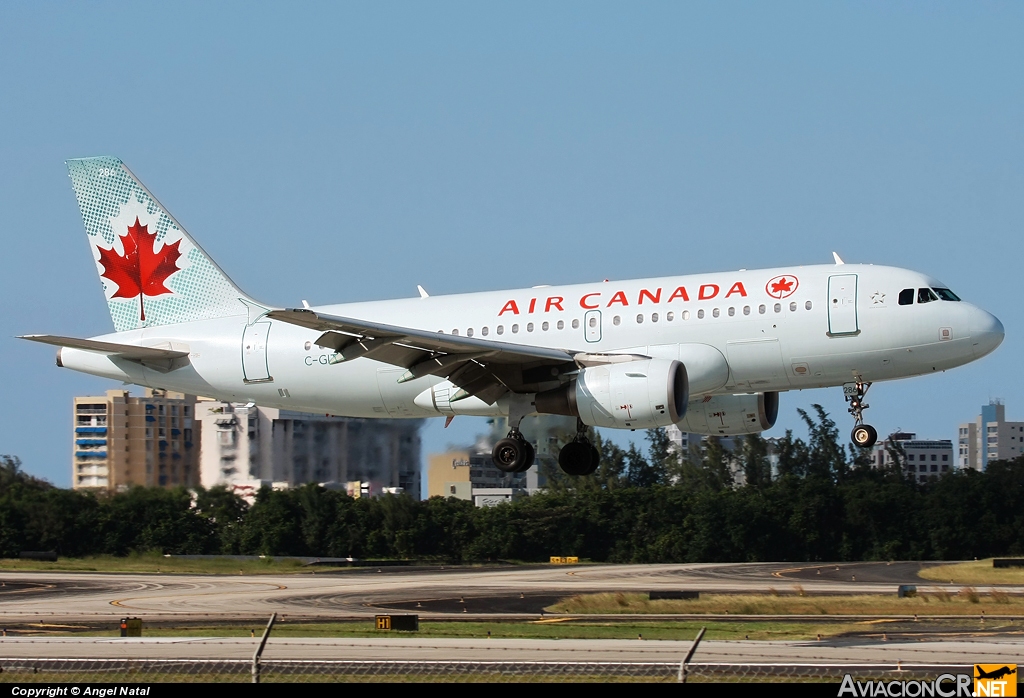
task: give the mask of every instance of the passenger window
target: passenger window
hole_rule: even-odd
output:
[[[674,320],[674,313],[670,311],[666,315],[666,321],[671,322]]]
[[[541,327],[543,331],[548,331],[550,324],[546,321],[544,322],[543,322]]]
[[[459,330],[457,329],[453,329],[451,334],[454,336],[458,336],[459,334]]]
[[[930,288],[919,288],[918,293],[917,301],[920,305],[922,303],[926,303],[939,300],[936,296],[931,290]]]
[[[909,305],[913,304],[914,294],[914,289],[905,289],[900,292],[898,298],[898,304],[902,306],[903,305]]]
[[[588,324],[591,328],[595,328],[597,325],[597,321],[596,317],[591,317]],[[618,324],[618,321],[616,321],[615,324]]]
[[[471,328],[470,327],[467,331],[467,337],[473,337],[474,335],[474,330]]]
[[[488,326],[487,328],[486,326],[482,328],[481,332],[482,336],[488,336],[489,332]]]
[[[560,320],[559,319],[556,326],[558,330],[560,330],[564,329],[564,321]]]
[[[766,306],[764,304],[760,304],[762,305],[759,305],[759,314],[765,314],[766,310]]]
[[[511,326],[511,330],[513,334],[518,333],[519,329],[519,325],[518,324],[514,324]]]
[[[683,321],[689,320],[690,316],[690,312],[688,310],[684,310],[681,314],[681,317]]]
[[[574,329],[578,329],[580,324],[578,319],[573,319],[572,322],[572,328]]]
[[[526,327],[527,332],[533,332],[534,330],[534,324],[532,323],[528,323]]]
[[[504,329],[503,325],[499,325],[496,330],[498,335],[502,335],[504,331]]]
[[[774,305],[774,312],[776,313],[780,313],[781,311],[781,304],[777,303],[775,304]]]
[[[642,324],[644,319],[644,317],[641,313],[636,316],[636,320],[637,324]]]
[[[933,291],[937,294],[940,299],[946,301],[960,301],[961,299],[954,293],[950,290],[945,288],[937,288],[933,287]]]
[[[621,324],[621,320],[620,316],[617,315],[613,317],[613,325],[617,326]],[[592,319],[591,321],[596,323],[597,322]]]
[[[658,313],[653,313],[651,317],[651,321],[656,323],[659,319],[659,317]]]
[[[720,314],[720,312],[718,308],[714,308],[712,313],[713,315],[713,317],[718,318]]]
[[[735,315],[735,309],[734,307],[730,307],[728,310],[728,315],[731,317]]]
[[[749,315],[750,313],[750,307],[748,306],[744,306],[743,310],[743,314],[745,315]]]
[[[805,309],[807,310],[811,310],[812,308],[812,302],[809,300],[805,302]]]
[[[703,309],[699,309],[697,313],[697,318],[699,319],[703,319],[704,317],[704,311]]]
[[[790,311],[794,313],[797,309],[797,303],[795,302],[791,302],[790,305]]]

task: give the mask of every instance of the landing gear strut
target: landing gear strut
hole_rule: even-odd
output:
[[[877,441],[877,429],[863,422],[863,411],[870,406],[862,402],[872,383],[858,380],[857,382],[844,385],[844,398],[850,405],[848,411],[855,419],[855,426],[851,433],[851,439],[859,448],[871,448]]]
[[[600,460],[600,453],[590,442],[586,435],[586,426],[581,420],[577,418],[577,431],[573,441],[567,444],[560,450],[558,458],[559,464],[562,470],[569,475],[578,476],[589,475],[596,471]]]
[[[521,433],[519,429],[522,419],[533,411],[532,395],[523,394],[510,394],[509,399],[509,411],[508,422],[510,430],[505,438],[498,441],[492,451],[492,460],[495,466],[500,470],[507,473],[521,473],[526,471],[534,464],[536,453],[534,448]]]

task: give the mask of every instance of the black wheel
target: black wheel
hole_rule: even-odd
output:
[[[506,438],[497,442],[492,451],[492,459],[495,466],[503,472],[512,473],[517,471],[532,453],[533,449],[526,441],[513,438]]]
[[[591,464],[589,470],[584,474],[588,475],[593,474],[597,469],[600,463],[600,452],[595,446],[591,445],[590,447],[591,453]]]
[[[574,476],[582,476],[594,471],[592,447],[589,443],[580,441],[567,444],[560,450],[558,458],[560,467],[566,474]]]
[[[523,441],[526,451],[523,457],[522,464],[513,472],[522,473],[527,471],[534,465],[536,458],[536,454],[535,449],[532,444],[527,441]]]
[[[870,425],[863,424],[855,427],[851,434],[851,438],[854,444],[861,448],[871,448],[877,441],[877,431]]]

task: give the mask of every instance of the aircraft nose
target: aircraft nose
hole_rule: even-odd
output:
[[[992,352],[1000,345],[1004,337],[1004,327],[998,318],[984,310],[976,308],[971,323],[971,334],[972,346],[975,356],[979,358]]]

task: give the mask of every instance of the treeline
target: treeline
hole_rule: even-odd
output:
[[[987,472],[954,472],[920,485],[903,472],[901,452],[891,451],[896,463],[886,470],[869,467],[866,453],[842,444],[835,423],[818,407],[814,417],[802,413],[810,432],[806,441],[788,433],[777,443],[778,467],[770,468],[767,442],[757,435],[744,438],[734,454],[713,440],[701,451],[677,454],[662,429],[647,432],[648,449],[622,449],[594,435],[603,455],[599,472],[584,478],[564,477],[551,463],[544,466],[551,483],[547,492],[492,508],[477,508],[467,501],[436,498],[419,502],[405,495],[356,499],[312,485],[285,491],[262,489],[252,507],[222,487],[194,492],[141,487],[108,496],[60,489],[25,474],[16,458],[5,455],[0,462],[0,556],[15,557],[23,550],[55,550],[64,557],[151,551],[176,554],[250,554],[353,557],[364,559],[398,558],[460,562],[499,560],[543,561],[553,554],[610,562],[823,561],[874,559],[955,559],[1024,553],[1024,459],[990,463]]]

